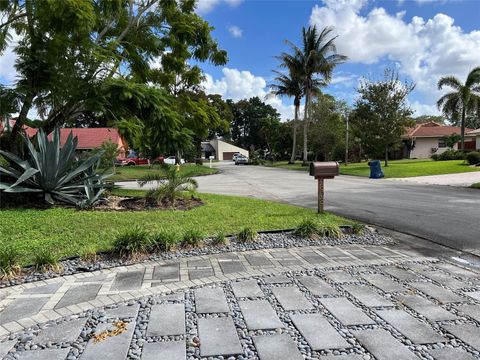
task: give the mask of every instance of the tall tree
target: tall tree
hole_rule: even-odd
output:
[[[449,118],[456,122],[460,119],[461,133],[461,150],[464,151],[465,137],[465,124],[467,116],[474,116],[475,112],[479,117],[480,111],[480,67],[477,67],[472,70],[468,74],[465,82],[463,83],[457,78],[453,76],[445,76],[440,79],[438,83],[438,89],[442,90],[445,85],[453,89],[453,91],[442,96],[437,102],[438,108]]]
[[[4,50],[8,41],[8,34],[14,31],[22,38],[15,48],[18,77],[16,88],[21,95],[22,102],[18,118],[12,133],[15,138],[25,122],[28,111],[34,106],[43,120],[43,127],[48,133],[54,126],[72,122],[88,113],[96,113],[98,105],[98,94],[106,81],[120,77],[139,84],[155,83],[173,93],[198,84],[202,78],[199,67],[189,65],[188,60],[207,61],[217,65],[226,64],[226,53],[218,48],[216,41],[211,36],[211,26],[195,13],[195,0],[103,0],[55,1],[33,0],[0,1],[0,51]],[[158,58],[161,66],[153,68],[152,63]]]
[[[376,157],[383,153],[385,156],[385,166],[388,166],[388,154],[391,148],[400,142],[401,135],[405,133],[406,127],[412,125],[412,120],[409,118],[413,112],[407,102],[407,96],[414,89],[415,84],[406,82],[402,83],[399,79],[397,71],[386,69],[383,79],[377,82],[365,79],[362,81],[358,90],[359,94],[359,98],[356,102],[350,120],[354,133],[361,141],[363,150],[371,157]]]
[[[282,67],[287,67],[288,73],[285,74],[278,71],[274,70],[277,76],[275,78],[275,83],[270,85],[271,93],[267,96],[282,96],[293,97],[294,113],[292,143],[292,150],[289,163],[294,165],[297,145],[297,133],[298,123],[301,101],[304,91],[303,84],[303,80],[301,76],[301,70],[300,63],[296,62],[297,63],[283,63]],[[283,60],[280,55],[280,60]]]
[[[294,54],[283,53],[281,56],[285,65],[289,67],[299,63],[303,80],[303,85],[305,97],[304,122],[303,135],[303,163],[305,166],[307,162],[308,144],[308,128],[310,119],[312,99],[316,92],[319,92],[320,86],[325,85],[331,80],[333,71],[336,66],[347,60],[346,56],[337,53],[335,44],[336,36],[330,36],[334,29],[330,27],[326,27],[320,32],[316,26],[310,26],[302,29],[302,43],[301,47],[297,46],[293,42],[287,41]]]
[[[270,149],[270,140],[273,130],[280,121],[280,115],[273,107],[264,103],[259,97],[254,97],[247,100],[241,100],[236,103],[232,101],[226,101],[231,106],[233,115],[233,121],[231,127],[232,139],[235,144],[246,149],[253,150]]]

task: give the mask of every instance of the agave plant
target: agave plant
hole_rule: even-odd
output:
[[[157,182],[158,186],[148,191],[145,196],[148,199],[156,201],[158,203],[167,203],[173,206],[175,205],[176,198],[181,195],[183,191],[193,191],[199,186],[196,180],[192,178],[184,176],[173,166],[164,164],[159,174],[150,174],[139,180],[140,187],[148,183],[153,182]]]
[[[37,193],[42,195],[47,203],[53,204],[55,200],[78,205],[87,200],[95,199],[97,192],[106,186],[103,180],[107,177],[96,169],[102,154],[98,153],[84,160],[77,159],[75,151],[79,140],[70,133],[62,147],[60,143],[60,132],[57,127],[53,133],[52,140],[49,140],[47,134],[40,128],[37,134],[36,139],[38,145],[37,149],[27,135],[22,137],[28,151],[28,158],[24,160],[12,153],[0,150],[0,154],[9,161],[10,166],[0,166],[0,190],[9,193]]]

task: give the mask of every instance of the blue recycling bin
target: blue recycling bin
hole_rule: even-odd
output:
[[[368,164],[370,168],[370,178],[375,179],[383,178],[384,176],[384,174],[381,168],[381,162],[378,160],[373,160],[369,162],[368,163]]]

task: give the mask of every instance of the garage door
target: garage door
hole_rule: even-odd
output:
[[[223,160],[231,160],[233,159],[233,155],[237,152],[223,152]]]

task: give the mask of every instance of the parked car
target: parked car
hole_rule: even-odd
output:
[[[164,158],[161,156],[156,158],[151,161],[148,159],[143,157],[142,154],[136,154],[138,153],[132,151],[127,157],[123,158],[121,157],[116,159],[115,164],[115,165],[120,166],[127,166],[144,165],[157,164],[161,164],[164,162]]]
[[[235,163],[237,157],[241,155],[240,153],[235,153],[232,158],[232,159]]]
[[[247,165],[249,162],[248,158],[245,156],[240,154],[240,155],[237,156],[235,160],[235,165],[237,165],[242,164]]]
[[[174,156],[170,156],[166,158],[165,157],[164,162],[166,164],[175,165],[176,163],[176,157]],[[185,160],[184,159],[180,159],[180,164],[185,164]]]

